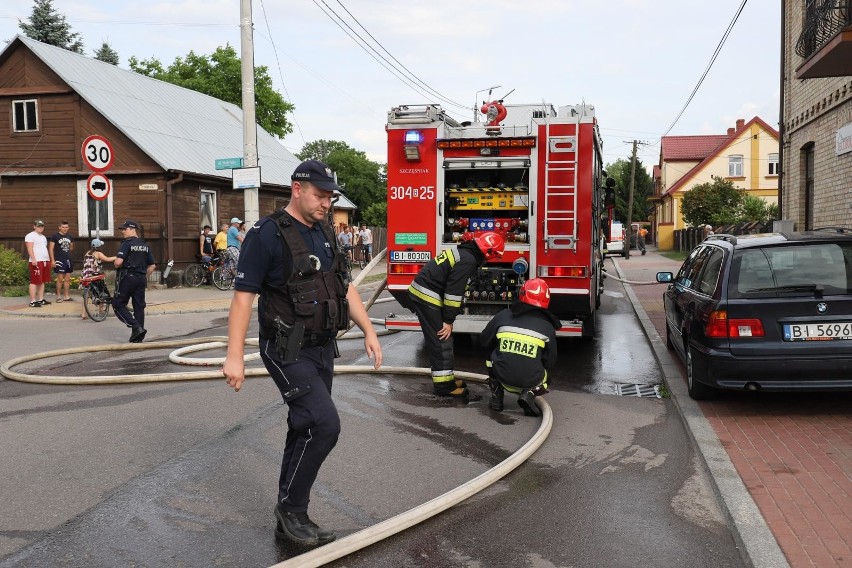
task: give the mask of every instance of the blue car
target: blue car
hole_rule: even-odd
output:
[[[798,233],[774,233],[734,236],[721,234],[711,236],[691,251],[676,275],[670,272],[657,273],[657,281],[670,283],[664,294],[667,346],[678,354],[687,368],[689,395],[696,400],[713,398],[722,389],[779,391],[852,390],[852,229],[830,228]]]

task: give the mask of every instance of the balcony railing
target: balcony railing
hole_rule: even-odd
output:
[[[806,59],[812,55],[845,28],[852,26],[852,0],[807,0],[806,5],[806,19],[802,33],[796,44],[796,53]]]

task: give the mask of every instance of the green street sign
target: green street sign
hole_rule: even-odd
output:
[[[232,158],[216,159],[214,163],[215,163],[215,169],[218,170],[230,169],[241,168],[243,167],[243,158],[239,157],[240,158]]]

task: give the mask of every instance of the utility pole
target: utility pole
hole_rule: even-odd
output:
[[[630,255],[632,226],[632,212],[634,191],[637,147],[637,140],[633,140],[631,167],[631,175],[629,185],[628,202],[626,223],[627,231],[627,241],[626,246],[627,253],[625,258],[629,259]]]
[[[251,5],[251,0],[240,0],[241,63],[243,126],[243,168],[253,168],[258,166],[255,102],[253,45],[253,29]],[[250,225],[259,219],[259,188],[245,188],[244,193],[244,213],[243,220]]]

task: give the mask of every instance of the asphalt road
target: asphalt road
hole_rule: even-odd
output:
[[[270,379],[257,377],[235,395],[220,381],[101,386],[45,386],[0,380],[0,477],[0,566],[268,566],[303,551],[274,541],[272,513],[287,411]],[[621,287],[609,280],[595,341],[560,341],[560,366],[547,399],[554,411],[554,427],[546,443],[528,462],[490,488],[433,519],[332,564],[340,566],[597,566],[720,567],[744,565],[671,400],[610,395],[616,383],[658,383],[658,367]],[[427,376],[342,375],[335,378],[334,396],[344,425],[340,441],[323,468],[314,489],[311,517],[345,535],[384,520],[437,496],[488,470],[524,444],[537,428],[537,419],[524,417],[508,396],[504,413],[488,411],[485,386],[471,387],[481,398],[466,405],[433,398]],[[1,317],[0,360],[42,350],[125,341],[126,331],[113,319],[97,324],[39,318]],[[100,374],[188,370],[168,363],[165,350],[134,353],[85,355],[47,360],[29,366],[44,374]],[[151,340],[225,334],[223,313],[150,316]],[[387,366],[426,366],[419,335],[402,333],[382,337]],[[457,349],[458,369],[483,372],[484,352],[462,338]],[[341,363],[366,364],[360,340],[343,341]],[[370,311],[375,318],[399,307],[381,303]]]

